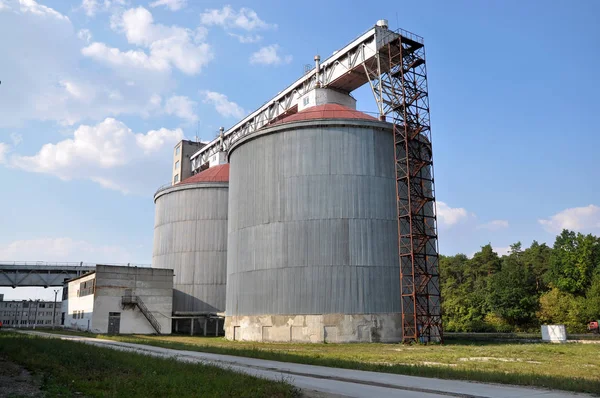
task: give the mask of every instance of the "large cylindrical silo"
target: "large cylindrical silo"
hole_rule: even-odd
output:
[[[236,142],[229,151],[230,171],[227,278],[226,338],[237,340],[321,342],[399,341],[401,337],[401,310],[399,284],[398,231],[392,126],[342,105],[326,104],[304,110]]]
[[[155,222],[152,266],[158,268],[172,268],[174,272],[174,283],[173,312],[175,316],[193,315],[224,312],[225,308],[227,240],[228,190],[229,164],[212,167],[160,192],[155,195]]]

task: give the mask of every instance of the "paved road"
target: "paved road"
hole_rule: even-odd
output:
[[[301,389],[317,391],[335,396],[348,397],[374,397],[431,398],[435,397],[494,398],[525,397],[553,398],[564,397],[585,397],[589,395],[500,385],[447,380],[334,368],[257,359],[225,355],[178,350],[85,337],[53,334],[34,331],[21,331],[25,333],[47,337],[68,340],[130,352],[134,352],[157,357],[173,358],[186,362],[212,364],[248,374],[273,380],[285,379]]]

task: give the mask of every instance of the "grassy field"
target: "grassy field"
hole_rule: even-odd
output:
[[[138,354],[121,352],[106,348],[90,346],[85,344],[30,336],[3,330],[0,334],[0,361],[7,360],[23,366],[42,380],[42,389],[48,397],[82,396],[93,397],[162,397],[166,396],[189,397],[231,397],[235,396],[254,397],[292,397],[299,396],[299,391],[286,382],[275,382],[257,378],[212,366],[179,362],[168,359],[151,358]]]
[[[109,336],[79,333],[83,335],[126,342],[151,345],[177,349],[235,355],[290,362],[430,377],[479,381],[542,387],[581,392],[600,393],[600,344],[552,344],[470,340],[460,337],[450,337],[443,346],[436,346],[388,344],[311,344],[234,342],[221,338],[178,336],[143,336],[139,335]]]

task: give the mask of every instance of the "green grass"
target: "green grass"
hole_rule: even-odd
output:
[[[73,333],[87,336],[176,349],[242,356],[288,362],[420,376],[542,387],[580,392],[600,393],[600,344],[548,344],[490,340],[484,341],[459,337],[449,337],[443,346],[436,345],[364,344],[312,344],[236,342],[214,337],[121,335],[117,336],[96,335],[84,333]]]
[[[42,380],[42,389],[49,397],[82,395],[89,397],[163,397],[167,396],[188,397],[230,397],[234,396],[255,397],[290,397],[299,396],[299,390],[284,381],[275,382],[238,373],[213,366],[178,362],[173,359],[153,358],[139,354],[122,352],[75,342],[50,339],[5,331],[0,333],[0,357],[23,366]]]

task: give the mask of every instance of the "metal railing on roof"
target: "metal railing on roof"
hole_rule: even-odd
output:
[[[152,264],[124,263],[108,263],[104,262],[100,263],[76,262],[56,262],[34,261],[0,261],[0,266],[42,266],[75,267],[94,267],[98,265],[119,266],[142,267],[150,267]]]

